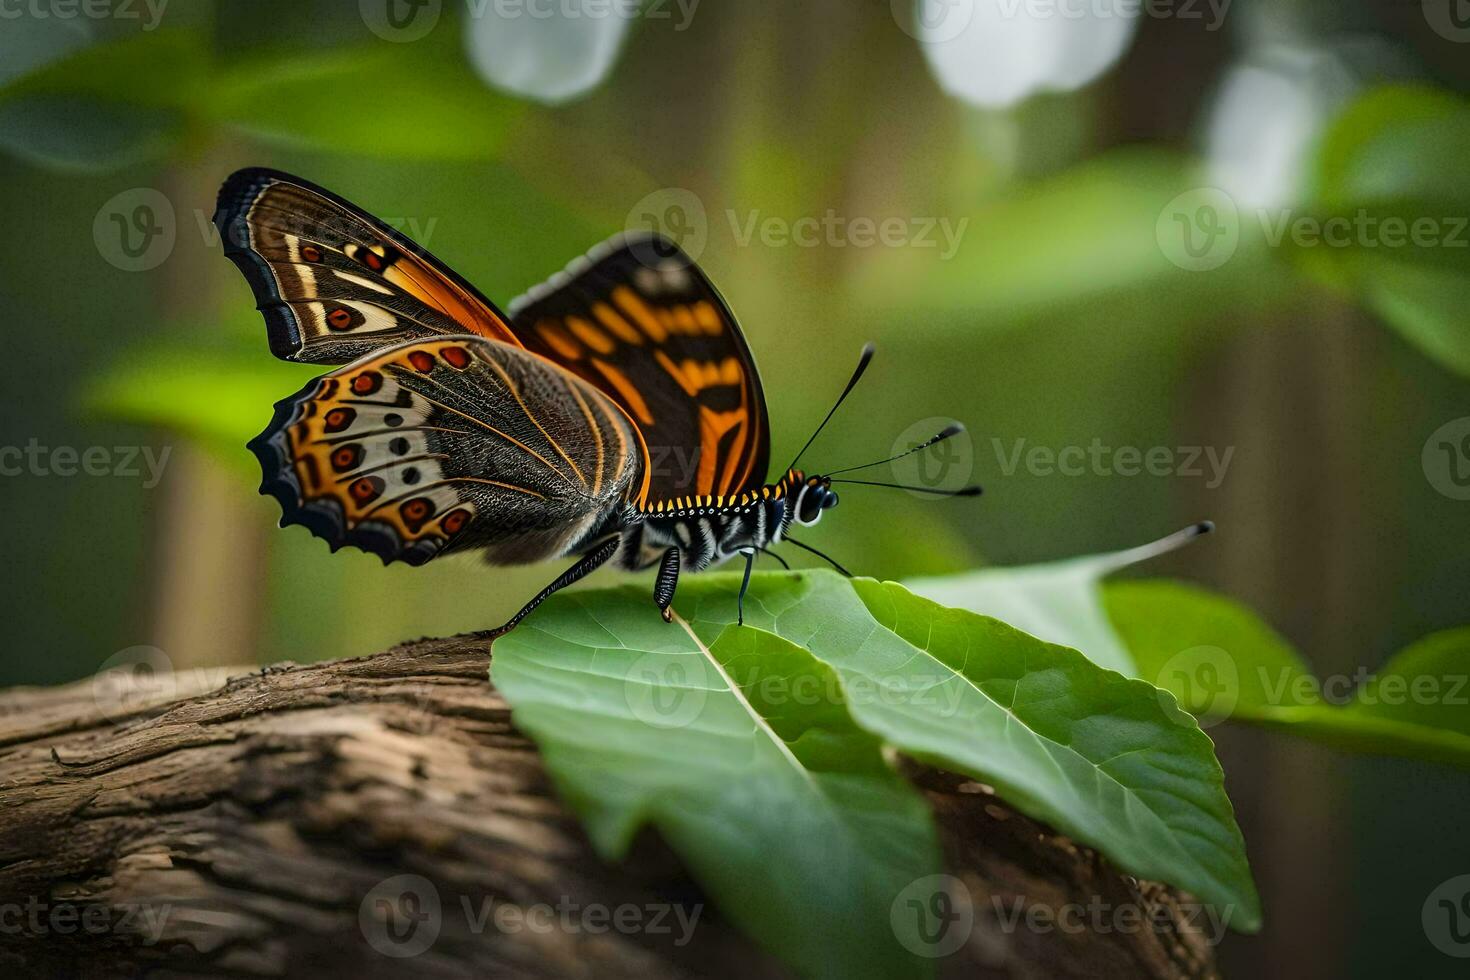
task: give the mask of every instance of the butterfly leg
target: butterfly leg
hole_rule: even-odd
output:
[[[677,548],[670,548],[663,555],[654,588],[654,596],[664,622],[672,622],[671,604],[677,585],[680,568],[680,556]]]
[[[745,565],[742,583],[737,601],[738,619],[738,624],[743,626],[743,601],[748,590],[756,552],[754,548],[744,548],[741,553],[745,556]]]
[[[612,557],[620,547],[620,538],[614,537],[604,542],[586,555],[528,602],[518,613],[497,629],[478,632],[472,635],[478,639],[495,639],[510,631],[552,594],[572,584],[594,571]]]

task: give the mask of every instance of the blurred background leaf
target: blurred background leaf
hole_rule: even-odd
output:
[[[1357,221],[1367,218],[1366,238],[1347,248],[1317,250],[1328,259],[1327,278],[1343,282],[1371,309],[1429,356],[1462,375],[1470,375],[1470,184],[1470,171],[1463,165],[1470,156],[1470,102],[1446,92],[1423,87],[1389,86],[1369,91],[1343,112],[1325,136],[1317,162],[1317,189],[1325,214]],[[1397,222],[1397,232],[1384,221]]]

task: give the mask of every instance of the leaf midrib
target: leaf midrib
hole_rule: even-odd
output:
[[[1125,798],[1134,802],[1170,833],[1173,849],[1187,862],[1197,867],[1228,892],[1232,890],[1216,873],[1197,860],[1177,841],[1177,836],[1188,831],[1170,824],[1142,797],[1112,774],[1068,744],[1062,743],[1033,728],[1010,707],[1004,705],[983,690],[975,681],[937,657],[928,647],[912,643],[873,618],[874,624],[858,646],[865,645],[878,629],[884,629],[904,643],[965,683],[979,696],[1041,742],[1054,746],[1068,755],[1081,761],[1105,778],[1123,793]],[[968,663],[970,639],[967,635],[965,656]],[[1191,808],[1199,809],[1198,802],[1190,800]],[[931,618],[929,637],[933,636],[933,622]],[[857,599],[866,607],[866,603],[860,594]],[[1220,843],[1211,839],[1217,850]]]
[[[810,789],[829,805],[831,805],[810,771],[797,759],[787,743],[775,731],[749,700],[743,691],[683,617],[674,611],[673,619],[685,632],[710,664],[725,682],[732,695],[760,731],[764,733],[794,770],[798,772]]]

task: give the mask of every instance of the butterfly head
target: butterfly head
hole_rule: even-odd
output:
[[[838,494],[831,490],[831,478],[815,475],[809,476],[798,470],[794,470],[791,474],[795,497],[793,508],[794,520],[806,527],[817,523],[825,511],[837,505],[839,501]]]

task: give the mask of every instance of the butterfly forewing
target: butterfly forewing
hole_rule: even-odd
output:
[[[302,524],[336,547],[347,544],[378,554],[383,560],[421,564],[447,550],[484,549],[493,563],[520,563],[573,552],[589,546],[643,484],[645,456],[639,436],[622,411],[593,386],[522,348],[469,335],[395,345],[316,379],[295,396],[279,403],[272,424],[250,444],[265,473],[262,489],[281,501],[284,523]]]
[[[765,481],[769,449],[766,411],[758,373],[738,325],[714,286],[676,245],[656,235],[639,235],[614,238],[542,285],[511,303],[512,326],[526,347],[554,360],[601,389],[624,409],[645,437],[651,458],[647,503],[693,496],[728,497],[757,487]]]
[[[470,333],[515,344],[519,342],[498,310],[472,286],[412,241],[348,202],[304,180],[263,168],[238,171],[222,187],[214,220],[221,233],[225,251],[247,277],[267,324],[272,352],[283,359],[321,363],[341,363],[404,339]]]

